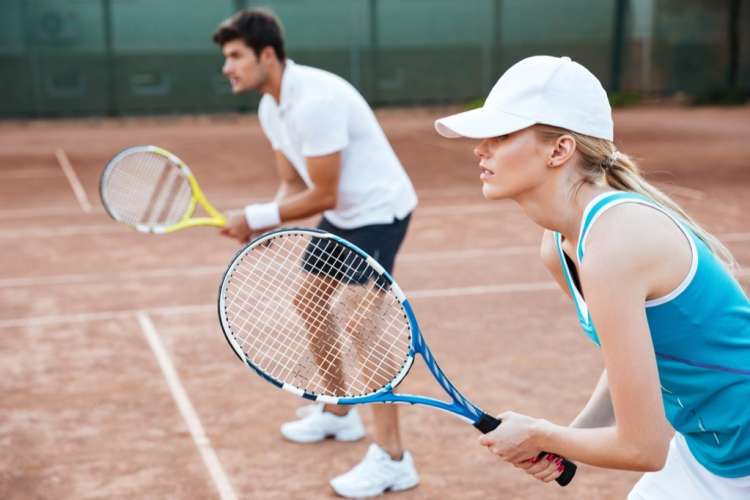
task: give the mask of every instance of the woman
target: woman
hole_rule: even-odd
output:
[[[509,411],[500,415],[504,423],[479,441],[499,457],[543,481],[551,481],[560,474],[558,462],[535,459],[540,449],[598,467],[648,471],[630,492],[629,499],[750,499],[750,301],[730,273],[735,261],[724,246],[695,223],[671,199],[642,179],[634,162],[614,147],[611,111],[604,88],[591,72],[568,58],[537,56],[521,60],[502,76],[481,108],[438,120],[435,128],[444,136],[480,139],[474,151],[478,158],[484,196],[489,199],[514,199],[534,222],[546,229],[541,246],[542,259],[564,291],[573,299],[583,331],[600,347],[606,367],[590,400],[568,428]]]

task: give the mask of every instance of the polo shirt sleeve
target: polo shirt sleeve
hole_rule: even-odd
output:
[[[297,127],[301,140],[303,157],[328,155],[343,150],[349,143],[346,107],[339,99],[329,98],[321,98],[307,101],[301,108]]]
[[[273,149],[278,151],[281,147],[279,133],[280,124],[274,104],[268,99],[272,99],[269,95],[264,95],[261,99],[258,110],[258,117],[262,130],[270,142]]]

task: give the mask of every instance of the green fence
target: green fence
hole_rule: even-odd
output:
[[[348,79],[375,105],[461,102],[485,95],[498,76],[517,59],[534,54],[568,55],[592,69],[609,90],[661,95],[682,92],[697,94],[730,87],[750,89],[750,35],[750,7],[737,0],[271,0],[264,2],[237,0],[0,0],[0,117],[22,117],[213,112],[254,110],[258,96],[233,96],[221,73],[222,57],[209,38],[219,23],[241,7],[270,6],[281,18],[285,28],[289,56],[300,63],[323,67]],[[739,44],[732,50],[730,27],[734,15]]]

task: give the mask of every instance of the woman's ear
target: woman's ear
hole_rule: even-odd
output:
[[[568,134],[563,134],[556,139],[550,152],[547,163],[548,167],[559,167],[567,163],[576,151],[576,142],[574,137]]]

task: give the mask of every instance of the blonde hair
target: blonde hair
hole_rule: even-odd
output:
[[[673,200],[666,194],[651,184],[643,177],[637,164],[632,158],[618,151],[612,141],[598,138],[547,125],[537,125],[533,128],[543,140],[550,142],[563,135],[570,135],[575,139],[581,159],[578,166],[583,175],[583,179],[576,189],[585,183],[604,184],[616,190],[638,193],[647,197],[662,207],[673,213],[703,241],[723,265],[731,272],[737,271],[737,263],[730,251],[720,240],[705,230],[693,219]]]

